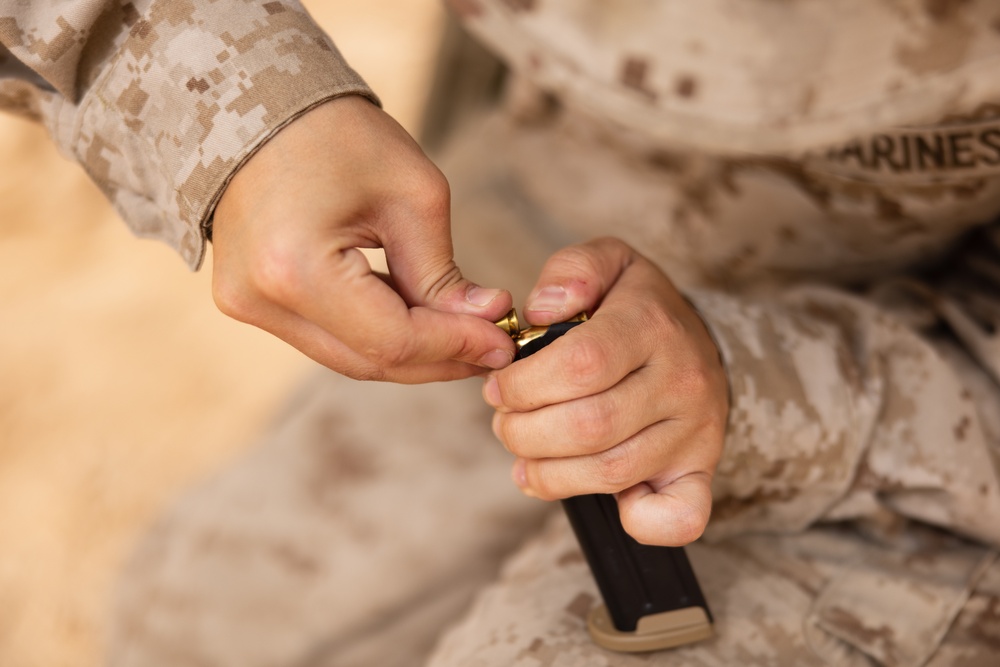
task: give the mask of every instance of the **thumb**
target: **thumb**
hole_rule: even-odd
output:
[[[455,261],[450,228],[450,198],[446,182],[442,175],[443,188],[436,194],[425,195],[419,205],[412,205],[396,214],[401,218],[384,230],[382,237],[388,268],[396,290],[410,307],[421,306],[449,313],[474,315],[495,322],[509,311],[512,305],[511,294],[503,289],[482,287],[465,278]]]
[[[658,491],[654,491],[648,483],[641,483],[618,494],[618,503],[621,520],[626,532],[641,543],[665,546],[683,546],[697,539],[704,531],[710,515],[712,500],[710,485],[712,480],[708,474],[699,472],[686,475],[675,480]]]
[[[588,242],[563,248],[550,257],[527,300],[525,314],[528,321],[534,324],[549,324],[561,321],[574,314],[595,307],[637,257],[635,251],[623,242],[613,238],[600,238]]]

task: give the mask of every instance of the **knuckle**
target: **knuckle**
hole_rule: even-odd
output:
[[[363,356],[380,369],[396,368],[408,364],[413,358],[412,346],[404,339],[391,339],[373,344],[365,348]]]
[[[451,195],[449,183],[443,173],[433,165],[428,163],[415,176],[412,181],[412,187],[406,191],[407,204],[412,213],[416,214],[423,218],[431,219],[446,220],[450,210]]]
[[[600,378],[610,361],[610,353],[600,342],[591,337],[579,336],[568,349],[566,359],[563,367],[567,376],[579,385],[586,387],[590,386]]]
[[[597,478],[604,488],[609,489],[613,492],[617,492],[635,484],[636,466],[631,449],[627,443],[622,443],[600,453],[595,456],[595,463],[597,470]]]
[[[666,306],[661,305],[658,307],[649,308],[643,315],[651,325],[651,330],[658,339],[671,339],[679,335],[683,332],[683,325]]]
[[[700,506],[692,504],[686,504],[676,510],[671,518],[672,524],[672,539],[679,545],[685,545],[694,541],[702,535],[707,524],[708,517]]]
[[[383,370],[404,366],[413,362],[419,352],[418,344],[400,325],[395,327],[387,326],[376,332],[371,332],[364,342],[357,343],[355,350],[371,365]]]
[[[537,461],[535,465],[528,465],[527,469],[529,484],[532,491],[539,499],[548,501],[557,500],[563,497],[559,492],[557,487],[553,482],[545,465],[537,465]]]
[[[703,397],[712,392],[713,380],[711,374],[703,367],[699,365],[693,365],[677,370],[674,374],[672,380],[674,391],[683,396],[696,397]]]
[[[572,422],[569,429],[577,443],[582,446],[591,448],[609,444],[613,436],[615,411],[609,403],[601,401],[588,401],[576,408],[572,416]]]
[[[212,287],[212,296],[217,308],[224,314],[234,319],[245,322],[250,319],[252,309],[245,291],[241,289],[231,280],[221,277],[218,272],[213,276]]]
[[[370,382],[379,382],[387,380],[387,374],[383,368],[367,366],[360,368],[354,367],[337,371],[354,380]]]
[[[527,458],[527,453],[521,443],[513,434],[515,430],[508,416],[500,412],[496,412],[493,417],[492,424],[492,429],[494,434],[498,439],[507,451],[516,456]]]
[[[326,347],[315,359],[339,374],[354,380],[379,382],[388,380],[388,376],[385,370],[353,355],[347,355]]]
[[[264,296],[274,302],[287,303],[299,292],[301,281],[300,263],[287,252],[276,246],[269,246],[252,258],[250,268],[254,287]]]
[[[424,289],[428,299],[432,301],[436,300],[450,288],[458,284],[462,281],[462,275],[460,270],[456,264],[452,263],[443,274],[435,276],[432,284],[427,285]],[[468,349],[463,351],[467,353]]]
[[[720,447],[726,438],[727,428],[727,411],[723,409],[716,414],[711,414],[707,416],[701,426],[702,439],[707,442]]]

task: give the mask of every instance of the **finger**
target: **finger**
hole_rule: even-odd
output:
[[[681,432],[672,421],[660,421],[611,448],[593,455],[560,458],[524,459],[524,480],[523,489],[531,495],[548,500],[553,500],[578,495],[597,493],[617,493],[651,478],[669,479],[680,474],[676,471],[700,469],[696,447],[679,447]]]
[[[421,192],[395,201],[381,218],[384,222],[393,221],[393,224],[378,224],[377,228],[385,250],[387,263],[401,295],[409,305],[425,306],[446,312],[468,314],[494,321],[500,319],[512,307],[512,297],[506,290],[482,287],[464,278],[455,261],[450,226],[450,198],[446,179],[437,171],[436,178],[428,178],[425,173],[420,185]],[[407,224],[398,224],[398,220],[405,220]]]
[[[626,531],[640,543],[663,546],[683,546],[695,540],[703,534],[710,516],[712,500],[711,489],[711,476],[703,471],[681,477],[656,491],[649,484],[639,484],[624,491],[618,495],[618,505],[622,524]]]
[[[607,391],[527,412],[496,412],[493,422],[494,432],[509,451],[520,457],[533,459],[558,458],[595,454],[608,449],[633,436],[651,424],[661,421],[671,414],[671,406],[665,391],[657,391],[656,387],[665,383],[658,368],[645,367],[629,375]]]
[[[589,321],[572,329],[561,338],[524,361],[511,366],[495,376],[497,382],[484,395],[489,404],[500,411],[525,411],[601,392],[612,386],[633,370],[653,362],[669,364],[689,358],[687,347],[690,334],[681,316],[688,308],[667,278],[651,263],[636,255],[609,289]],[[610,241],[609,246],[616,249],[624,244]],[[665,385],[663,391],[677,393],[670,385]]]
[[[638,257],[632,249],[621,241],[611,238],[603,238],[565,248],[557,252],[547,261],[535,286],[526,301],[525,312],[526,319],[533,324],[545,325],[563,321],[582,311],[588,311],[595,307],[627,268]]]
[[[311,254],[295,262],[283,262],[282,267],[293,267],[291,276],[268,294],[273,302],[289,304],[291,310],[315,324],[365,359],[384,369],[408,365],[434,363],[452,360],[493,368],[503,367],[512,361],[514,345],[510,338],[491,322],[474,316],[442,312],[422,307],[408,308],[400,296],[374,274],[362,253],[355,248],[319,254],[318,260]]]
[[[390,368],[380,367],[357,353],[320,327],[297,314],[272,304],[267,304],[256,310],[253,316],[245,321],[272,334],[288,343],[315,361],[337,372],[357,380],[370,380],[412,384],[463,379],[484,373],[484,369],[478,366],[456,361],[447,361]]]
[[[525,412],[601,393],[612,387],[641,363],[642,354],[632,346],[623,345],[607,332],[608,327],[588,322],[572,329],[560,338],[528,358],[509,367],[491,377],[484,388],[484,399],[493,407],[502,412]]]

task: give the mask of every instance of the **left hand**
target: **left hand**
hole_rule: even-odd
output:
[[[591,318],[533,356],[487,376],[483,391],[486,401],[496,409],[492,429],[517,458],[512,475],[526,494],[549,500],[594,493],[616,493],[623,527],[641,543],[678,547],[701,536],[711,510],[711,480],[721,455],[728,411],[728,384],[718,351],[701,319],[658,268],[620,240],[602,239],[558,251],[547,263],[525,309],[526,320],[538,326],[566,320],[579,312],[595,310]]]
[[[510,309],[511,296],[504,290],[480,287],[464,278],[453,258],[450,224],[450,189],[443,175],[399,124],[364,97],[349,95],[325,102],[296,119],[267,142],[234,175],[215,211],[213,295],[222,312],[272,333],[333,370],[356,379],[414,383],[460,379],[505,366],[513,359],[513,343],[492,323]],[[384,248],[390,272],[388,276],[375,273],[359,248]]]

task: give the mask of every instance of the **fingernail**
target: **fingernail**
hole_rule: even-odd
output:
[[[498,408],[502,406],[502,400],[497,380],[495,376],[491,375],[486,379],[483,391],[484,398],[489,405],[494,408]]]
[[[495,298],[501,294],[502,290],[485,288],[473,286],[468,289],[466,295],[467,301],[478,307],[484,307],[490,304]]]
[[[550,286],[540,290],[529,299],[526,310],[541,312],[561,313],[565,309],[568,296],[565,288],[558,286]]]
[[[495,370],[503,368],[509,365],[513,360],[513,353],[507,350],[501,349],[496,349],[482,356],[478,361],[478,364]]]
[[[524,488],[527,486],[526,471],[526,463],[524,459],[517,459],[512,469],[512,479],[519,487]]]

